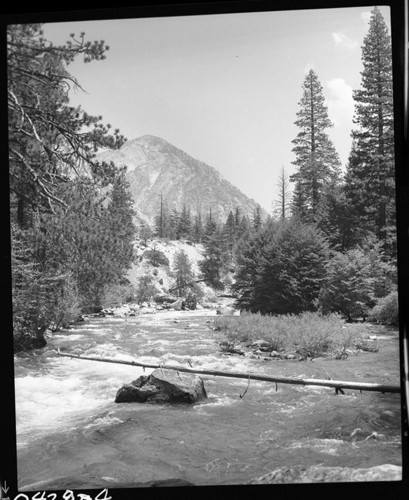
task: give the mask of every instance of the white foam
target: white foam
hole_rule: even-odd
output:
[[[194,410],[201,413],[206,413],[206,410],[211,409],[209,408],[215,407],[224,406],[223,407],[232,405],[238,402],[240,398],[234,398],[226,394],[223,395],[211,401],[207,400],[194,406]]]
[[[328,439],[308,438],[302,440],[291,443],[286,449],[297,449],[301,448],[305,449],[313,449],[319,452],[331,455],[337,455],[339,447],[345,444],[343,440],[337,439]]]
[[[117,391],[124,384],[134,380],[144,373],[142,368],[119,364],[99,363],[94,361],[63,357],[55,357],[49,361],[50,372],[42,375],[17,377],[15,381],[16,416],[17,431],[20,437],[29,432],[38,433],[52,429],[68,427],[73,419],[94,415],[96,411],[113,402]],[[124,358],[122,353],[117,352],[112,357]],[[145,374],[149,374],[150,370],[146,370]]]

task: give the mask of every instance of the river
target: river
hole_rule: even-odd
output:
[[[144,404],[133,403],[118,404],[114,402],[117,389],[144,373],[141,368],[57,356],[56,349],[77,354],[125,360],[137,359],[147,363],[189,364],[196,368],[311,378],[322,378],[391,384],[399,384],[398,333],[392,332],[380,340],[381,348],[378,353],[362,352],[345,360],[319,359],[312,361],[275,360],[267,361],[223,354],[219,348],[220,333],[212,329],[215,310],[197,311],[171,311],[125,318],[109,317],[90,317],[84,322],[52,335],[44,349],[15,356],[16,399],[19,489],[55,489],[135,487],[146,483],[165,480],[181,480],[200,485],[244,484],[281,467],[313,466],[367,468],[388,464],[401,466],[401,423],[399,394],[351,391],[336,396],[333,389],[310,386],[296,386],[250,381],[246,394],[247,380],[203,376],[209,399],[194,405]]]

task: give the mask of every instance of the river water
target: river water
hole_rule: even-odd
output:
[[[367,468],[388,464],[401,466],[401,423],[399,394],[351,391],[336,395],[332,389],[309,386],[297,386],[251,381],[245,394],[247,380],[203,376],[209,399],[194,405],[144,404],[133,403],[117,404],[113,401],[118,389],[144,373],[141,368],[57,356],[56,349],[82,355],[165,364],[189,364],[200,369],[248,372],[273,375],[323,378],[392,384],[399,384],[398,338],[396,333],[384,336],[379,353],[362,352],[345,360],[318,359],[311,362],[264,360],[223,354],[219,348],[220,333],[211,329],[215,311],[199,311],[163,312],[126,318],[91,318],[51,337],[46,348],[39,351],[16,355],[15,362],[19,490],[134,487],[161,480],[181,480],[200,485],[244,484],[281,467],[313,466]]]

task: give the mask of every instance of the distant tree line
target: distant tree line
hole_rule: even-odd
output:
[[[200,279],[216,289],[224,289],[234,269],[238,245],[241,238],[249,233],[256,231],[262,226],[261,206],[257,205],[250,216],[244,213],[240,207],[230,211],[225,221],[215,217],[211,208],[203,218],[200,212],[192,216],[189,208],[184,205],[180,211],[176,209],[169,210],[165,201],[161,196],[158,208],[158,212],[155,218],[155,224],[152,229],[148,223],[141,222],[139,230],[139,237],[145,243],[152,238],[168,240],[187,240],[192,243],[199,243],[203,245],[204,249],[203,259],[200,264],[202,274]],[[150,250],[155,258],[163,258],[160,253]]]

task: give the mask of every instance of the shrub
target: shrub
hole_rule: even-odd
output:
[[[390,289],[393,267],[384,260],[379,244],[372,247],[355,248],[344,253],[335,253],[327,265],[327,279],[321,290],[318,302],[322,313],[339,312],[349,321],[361,317],[366,317],[378,298],[387,294]]]
[[[142,276],[138,278],[138,284],[136,294],[136,301],[140,304],[148,301],[155,298],[158,293],[158,290],[155,285],[153,277],[148,274]]]
[[[385,325],[398,326],[399,324],[398,294],[398,291],[394,291],[385,297],[378,299],[377,303],[374,307],[369,314],[369,319]]]
[[[252,312],[260,312],[264,314],[294,314],[316,309],[315,302],[325,278],[325,266],[328,250],[326,241],[319,229],[313,225],[305,224],[295,219],[277,224],[269,225],[244,242],[239,250],[237,270],[233,290],[238,296],[236,303],[242,309]]]
[[[185,305],[186,309],[193,310],[194,310],[197,308],[198,298],[197,294],[193,292],[188,292],[185,298]]]
[[[135,301],[136,293],[135,288],[129,283],[113,283],[115,284],[108,285],[104,288],[104,292],[101,304],[103,308],[108,307],[114,307],[119,306],[125,303]]]
[[[78,319],[81,314],[81,309],[76,285],[72,277],[68,277],[64,284],[64,287],[55,303],[56,308],[55,313],[55,318],[53,323],[54,329],[65,328],[71,323],[77,319]]]
[[[169,266],[169,261],[165,254],[159,250],[155,248],[147,250],[143,253],[142,257],[147,259],[148,262],[155,267],[164,266]]]
[[[307,312],[299,315],[287,315],[275,316],[247,313],[237,316],[229,317],[221,316],[216,318],[214,322],[216,328],[225,335],[227,340],[233,343],[250,343],[261,339],[268,342],[270,350],[280,351],[287,350],[294,350],[304,358],[331,355],[339,359],[347,357],[347,349],[353,346],[356,334],[342,328],[344,323],[340,316],[336,314],[324,316],[318,313]]]

